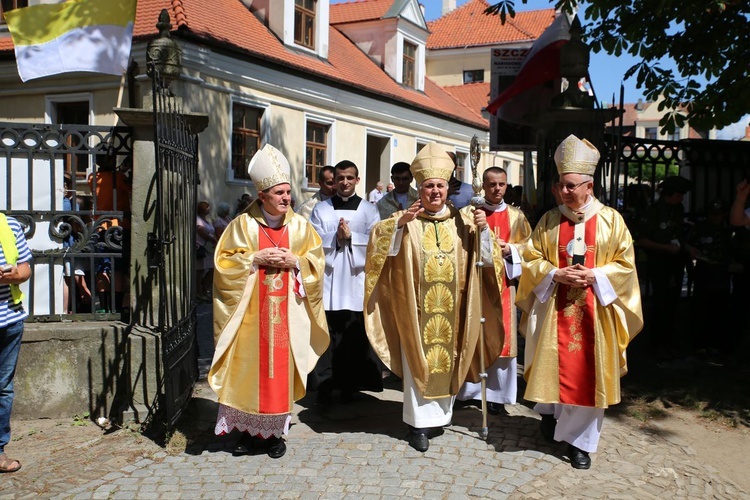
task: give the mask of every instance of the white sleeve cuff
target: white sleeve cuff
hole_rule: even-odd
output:
[[[605,273],[600,269],[593,268],[592,270],[595,276],[596,281],[592,286],[601,305],[606,306],[612,303],[617,297],[612,285]]]
[[[536,296],[541,303],[545,303],[550,297],[554,289],[555,285],[553,278],[557,269],[555,268],[542,280],[540,284],[535,287],[533,291]]]
[[[505,259],[506,263],[505,270],[506,268],[506,274],[509,280],[517,278],[521,275],[522,269],[520,255],[515,245],[509,244],[511,251],[511,255]]]

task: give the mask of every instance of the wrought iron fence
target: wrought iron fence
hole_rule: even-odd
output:
[[[132,144],[130,128],[71,125],[54,125],[0,122],[0,210],[18,220],[23,226],[33,258],[31,279],[24,285],[31,321],[74,321],[123,319],[127,314],[127,290],[129,267],[130,170],[132,166]]]

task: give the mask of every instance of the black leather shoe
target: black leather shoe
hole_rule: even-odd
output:
[[[572,467],[576,469],[589,469],[591,465],[591,460],[588,452],[586,452],[570,444],[568,446],[568,453]]]
[[[244,455],[248,454],[252,452],[254,447],[254,437],[247,434],[243,434],[238,441],[236,447],[234,448],[232,453],[235,455]]]
[[[493,402],[487,402],[487,410],[489,414],[494,415],[498,415],[504,412],[504,407],[502,404]]]
[[[429,447],[429,440],[426,434],[421,432],[411,432],[409,438],[409,445],[418,451],[423,453],[427,451]]]
[[[557,422],[553,415],[547,414],[542,414],[541,417],[540,430],[542,435],[547,441],[551,442],[555,442],[554,435]]]
[[[282,438],[273,436],[267,439],[268,450],[267,453],[270,458],[277,459],[283,457],[286,451],[286,447],[285,442]]]

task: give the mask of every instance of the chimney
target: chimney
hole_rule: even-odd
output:
[[[441,17],[442,16],[444,16],[450,12],[456,9],[456,0],[443,0]]]
[[[643,105],[643,99],[641,98],[639,98],[636,104],[635,109],[638,111],[643,111],[644,106]]]

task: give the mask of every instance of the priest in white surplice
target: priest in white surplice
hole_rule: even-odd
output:
[[[334,175],[337,192],[333,197],[314,206],[310,221],[322,239],[326,262],[324,281],[324,303],[331,341],[329,348],[319,361],[311,377],[311,385],[318,388],[318,402],[322,404],[330,403],[332,390],[339,389],[344,402],[349,401],[357,390],[382,391],[382,377],[379,363],[368,341],[364,328],[363,307],[365,268],[368,241],[371,229],[380,220],[376,206],[364,200],[354,192],[360,179],[357,166],[349,160],[343,160],[336,165]]]

